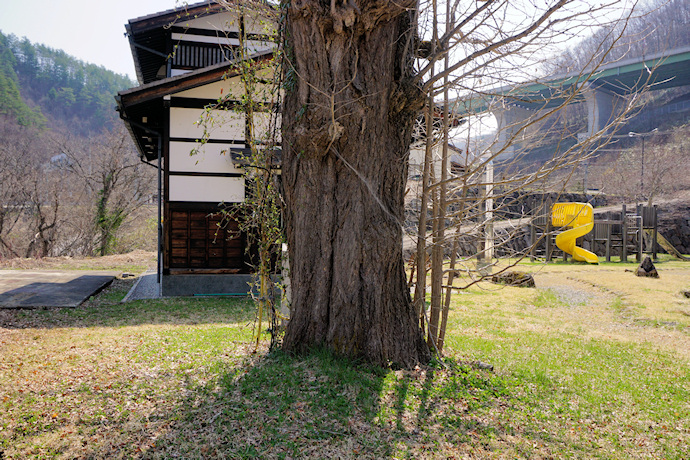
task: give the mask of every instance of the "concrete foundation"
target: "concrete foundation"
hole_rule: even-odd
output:
[[[234,294],[248,294],[250,290],[249,284],[252,280],[252,275],[246,274],[192,274],[188,275],[164,275],[162,279],[162,293],[163,297],[182,296],[207,295]]]

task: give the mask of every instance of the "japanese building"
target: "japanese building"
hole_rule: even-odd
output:
[[[136,144],[142,160],[158,169],[159,279],[163,296],[247,292],[251,266],[247,251],[247,235],[239,230],[237,219],[217,214],[220,209],[229,209],[244,201],[246,184],[242,169],[249,147],[245,114],[238,109],[244,89],[237,69],[242,45],[246,62],[262,68],[267,81],[272,77],[274,44],[267,29],[269,23],[256,11],[230,11],[213,2],[203,2],[130,20],[126,27],[140,86],[119,93],[117,97],[118,110]],[[255,115],[254,122],[261,129],[267,129],[273,108],[267,103],[268,109]],[[202,146],[198,141],[203,138],[207,140]]]

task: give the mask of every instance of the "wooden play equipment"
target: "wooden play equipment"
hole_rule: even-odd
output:
[[[657,260],[657,248],[661,248],[671,255],[681,260],[690,261],[690,258],[680,253],[658,230],[657,206],[655,205],[650,207],[641,205],[637,206],[637,213],[642,219],[642,227],[645,238],[643,238],[645,244],[643,250],[646,253],[651,254],[653,259]]]
[[[633,214],[628,212],[626,205],[622,205],[621,213],[609,212],[594,222],[593,242],[598,243],[603,246],[606,261],[610,263],[613,251],[617,252],[620,257],[620,261],[627,261],[630,254],[636,254],[636,262],[641,262],[643,253],[644,244],[643,231],[643,221],[642,217],[639,213]],[[656,228],[655,218],[656,214],[654,212],[654,228]],[[657,258],[655,253],[653,258]]]
[[[585,235],[592,231],[594,226],[593,217],[593,209],[590,203],[582,203],[573,202],[569,203],[555,203],[552,208],[551,217],[552,225],[560,227],[570,228],[557,234],[555,241],[557,247],[566,253],[572,255],[573,260],[594,264],[598,264],[598,258],[594,253],[576,245],[577,238]]]
[[[605,256],[607,263],[615,255],[620,257],[620,261],[627,261],[630,255],[635,254],[635,260],[639,263],[645,253],[656,259],[658,247],[680,258],[685,258],[669,245],[657,230],[657,206],[650,207],[639,205],[632,212],[623,204],[619,211],[601,209],[593,221],[593,231],[584,233],[580,238],[588,242],[591,251]],[[574,213],[573,209],[569,210],[564,208],[551,213],[547,212],[564,203],[557,203],[552,206],[547,202],[541,212],[532,219],[530,226],[530,237],[533,244],[530,260],[542,257],[548,261],[558,256],[557,252],[562,248],[556,244],[556,240],[563,230],[568,231],[567,211]],[[562,259],[567,260],[569,253],[564,250]]]

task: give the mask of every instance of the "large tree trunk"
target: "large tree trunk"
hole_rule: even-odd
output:
[[[284,193],[287,207],[286,226],[291,265],[292,311],[284,343],[285,350],[298,353],[315,347],[326,347],[339,354],[362,358],[380,365],[412,366],[430,358],[407,288],[402,257],[402,229],[407,161],[414,118],[425,100],[411,79],[414,1],[333,1],[293,0],[288,8],[286,90],[285,103],[282,116]]]

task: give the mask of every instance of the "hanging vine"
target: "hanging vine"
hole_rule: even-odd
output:
[[[289,318],[287,311],[279,312],[279,303],[284,300],[284,289],[280,274],[283,237],[281,222],[282,208],[280,194],[280,128],[279,113],[282,79],[277,63],[282,54],[276,46],[271,59],[256,59],[250,41],[258,39],[266,43],[274,43],[278,41],[276,10],[262,2],[252,2],[240,4],[219,1],[228,11],[236,13],[239,21],[239,44],[234,50],[234,59],[224,79],[240,79],[238,89],[225,92],[212,106],[207,107],[198,123],[205,130],[198,147],[191,154],[196,154],[210,138],[210,128],[214,126],[213,111],[218,110],[233,111],[245,119],[245,141],[248,148],[241,153],[226,150],[225,155],[233,154],[233,162],[243,165],[245,185],[245,197],[243,202],[225,206],[220,211],[223,217],[223,224],[233,220],[238,222],[238,231],[246,235],[247,241],[246,248],[254,277],[249,290],[257,306],[253,338],[254,350],[258,348],[266,321],[271,336],[270,349],[275,348],[279,343],[281,335],[281,323]],[[257,20],[262,30],[256,34]],[[245,20],[252,21],[251,30]]]

